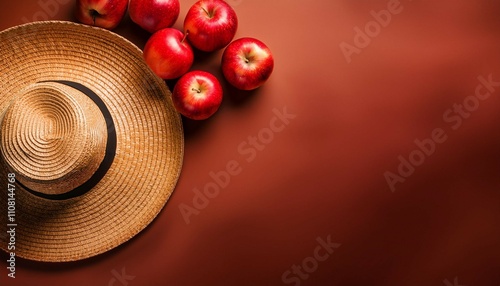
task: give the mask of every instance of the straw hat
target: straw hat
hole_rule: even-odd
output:
[[[0,177],[1,249],[31,260],[57,262],[83,259],[105,252],[127,241],[147,226],[160,212],[174,189],[181,171],[184,145],[181,118],[173,107],[168,89],[165,83],[148,69],[138,48],[124,38],[106,30],[67,22],[49,21],[22,25],[0,32]],[[12,236],[4,230],[15,229],[15,251],[8,248]]]

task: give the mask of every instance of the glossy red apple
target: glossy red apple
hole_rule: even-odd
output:
[[[266,82],[272,73],[274,68],[274,58],[269,48],[262,42],[253,38],[241,38],[228,45],[223,54],[222,57],[221,65],[224,76],[229,83],[235,87],[242,90],[252,90],[257,88]]]
[[[128,0],[76,0],[76,15],[77,20],[84,24],[105,28],[110,30],[116,28],[123,18],[127,9]]]
[[[203,120],[208,118],[214,114],[219,108],[221,104],[223,96],[223,91],[219,82],[215,76],[207,72],[201,71],[191,71],[180,78],[176,84],[172,93],[172,97],[175,108],[183,115],[188,118],[196,120]]]
[[[179,0],[130,0],[129,7],[129,14],[132,21],[147,31],[153,33],[162,29],[172,27],[178,18],[180,11],[180,5]]]
[[[220,49],[228,45],[232,40],[236,33],[238,25],[238,20],[235,12],[231,6],[222,0],[202,0],[195,3],[189,10],[185,18],[184,25],[184,32],[188,35],[188,39],[193,46],[198,49],[203,51],[210,52]]]
[[[172,28],[165,28],[153,34],[146,43],[143,53],[146,62],[153,72],[163,79],[175,79],[180,77],[186,73],[191,67],[194,60],[194,56],[192,48],[186,40],[184,34],[179,30]]]

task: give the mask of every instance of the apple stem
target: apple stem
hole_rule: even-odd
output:
[[[201,93],[201,90],[196,88],[192,88],[192,91],[194,91],[198,93]]]
[[[213,18],[213,14],[208,12],[204,7],[201,7],[203,11],[207,14],[209,18]]]
[[[186,39],[189,33],[189,29],[188,31],[187,29],[181,42],[181,43],[185,43],[184,42]]]
[[[96,19],[98,15],[99,17],[99,11],[98,13],[95,9],[91,9],[90,12],[90,13],[92,17],[94,26],[96,25]]]

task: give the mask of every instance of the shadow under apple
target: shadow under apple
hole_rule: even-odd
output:
[[[202,120],[194,120],[186,117],[182,115],[181,116],[184,132],[185,140],[195,140],[201,136],[206,132],[210,132],[208,127],[214,120],[214,119],[218,114],[218,112],[217,112],[209,118]]]
[[[224,93],[224,97],[228,100],[226,100],[232,107],[241,108],[248,105],[252,101],[256,100],[261,92],[260,91],[262,87],[252,90],[248,91],[242,90],[236,88],[230,84],[224,79],[221,83],[223,87]]]

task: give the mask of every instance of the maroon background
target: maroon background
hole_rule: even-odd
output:
[[[274,74],[266,85],[254,92],[238,92],[224,84],[226,92],[222,107],[214,117],[204,122],[185,121],[186,145],[183,171],[177,187],[166,207],[149,227],[129,242],[103,255],[76,263],[48,264],[18,260],[17,279],[8,279],[5,267],[6,254],[1,254],[0,285],[110,285],[115,271],[136,277],[127,285],[285,285],[282,274],[314,253],[319,237],[342,245],[299,285],[500,285],[500,90],[494,93],[455,131],[442,115],[455,104],[474,94],[480,75],[500,81],[500,3],[491,0],[455,1],[401,0],[402,12],[393,16],[391,22],[348,64],[339,47],[342,42],[353,44],[356,26],[362,28],[373,18],[369,11],[385,9],[389,1],[318,0],[314,1],[282,0],[234,0],[233,4],[241,23],[236,37],[251,36],[261,39],[273,50],[276,63]],[[414,140],[429,138],[434,128],[442,128],[448,137],[404,183],[398,183],[393,194],[383,175],[386,171],[397,172],[400,155],[407,158],[416,147]],[[208,206],[186,224],[179,210],[181,204],[193,205],[193,188],[201,189],[212,180],[208,173],[222,171],[230,160],[238,161],[242,169]],[[238,149],[239,145],[269,126],[275,108],[285,108],[297,117],[248,163]],[[0,1],[0,30],[19,24],[41,10],[38,1]],[[125,36],[142,48],[149,35],[126,18],[115,32]],[[197,54],[198,62],[193,68],[211,71],[221,79],[218,54]],[[70,1],[49,19],[73,20],[74,1]],[[181,29],[185,13],[196,0],[182,0],[180,17],[175,27]]]

